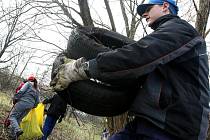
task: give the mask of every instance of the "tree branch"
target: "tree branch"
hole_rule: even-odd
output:
[[[108,0],[104,0],[104,1],[106,8],[110,21],[112,29],[112,31],[115,31],[116,33],[116,29],[114,21],[111,10],[109,4]]]
[[[194,7],[196,11],[196,13],[199,13],[199,11],[195,2],[195,0],[192,0],[194,5]]]
[[[127,36],[129,37],[130,35],[129,29],[128,18],[125,11],[125,6],[123,0],[120,0],[120,4],[122,13],[124,20],[126,31]]]
[[[79,7],[80,9],[80,13],[84,26],[90,26],[94,27],[93,21],[91,16],[90,11],[88,4],[88,1],[86,0],[78,0]]]
[[[206,32],[204,38],[206,38],[206,37],[210,32],[210,27]]]
[[[64,14],[65,15],[71,20],[73,24],[75,24],[80,27],[83,26],[75,20],[69,12],[68,9],[67,9],[65,4],[63,2],[62,4],[57,0],[53,0],[51,1],[55,3],[63,10]]]

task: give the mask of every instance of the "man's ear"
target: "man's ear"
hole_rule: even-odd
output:
[[[164,2],[162,6],[162,12],[164,13],[168,13],[166,14],[170,13],[169,6],[170,6],[168,2]]]

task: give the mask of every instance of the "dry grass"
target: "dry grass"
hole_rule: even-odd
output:
[[[3,123],[5,119],[8,115],[10,111],[10,110],[12,107],[12,103],[10,103],[11,98],[4,93],[0,92],[0,113],[1,111],[0,116],[0,123],[1,121],[0,128],[0,139],[3,140],[8,140],[8,135],[7,130],[8,132],[7,128],[4,127]]]
[[[93,124],[89,123],[85,123],[81,124],[80,122],[80,126],[79,126],[74,118],[69,118],[71,119],[64,120],[61,124],[57,124],[54,130],[53,129],[53,133],[49,138],[49,140],[100,140],[100,133],[102,130],[102,128],[96,128]]]

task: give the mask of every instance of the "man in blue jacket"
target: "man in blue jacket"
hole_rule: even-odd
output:
[[[132,81],[128,83],[137,83],[145,76],[144,82],[139,85],[139,90],[129,110],[136,118],[131,122],[121,131],[110,138],[110,140],[176,140],[180,139],[187,140],[202,140],[206,139],[208,127],[209,98],[208,61],[205,41],[191,25],[177,16],[178,9],[175,0],[149,0],[148,4],[142,4],[137,7],[137,11],[140,16],[146,19],[148,25],[155,31],[150,34],[142,38],[135,43],[123,46],[115,50],[101,53],[94,59],[87,61],[83,58],[69,62],[61,67],[56,77],[51,83],[55,91],[60,91],[68,87],[69,84],[76,81],[92,78],[111,84],[121,84],[125,82]]]

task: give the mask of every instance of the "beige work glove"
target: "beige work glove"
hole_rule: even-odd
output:
[[[50,82],[50,86],[52,86],[54,91],[61,91],[65,89],[69,86],[70,83],[81,80],[89,79],[85,72],[83,67],[82,64],[84,64],[86,60],[84,58],[80,58],[76,60],[70,59],[69,58],[67,63],[60,66],[59,69],[59,70],[55,78]]]

